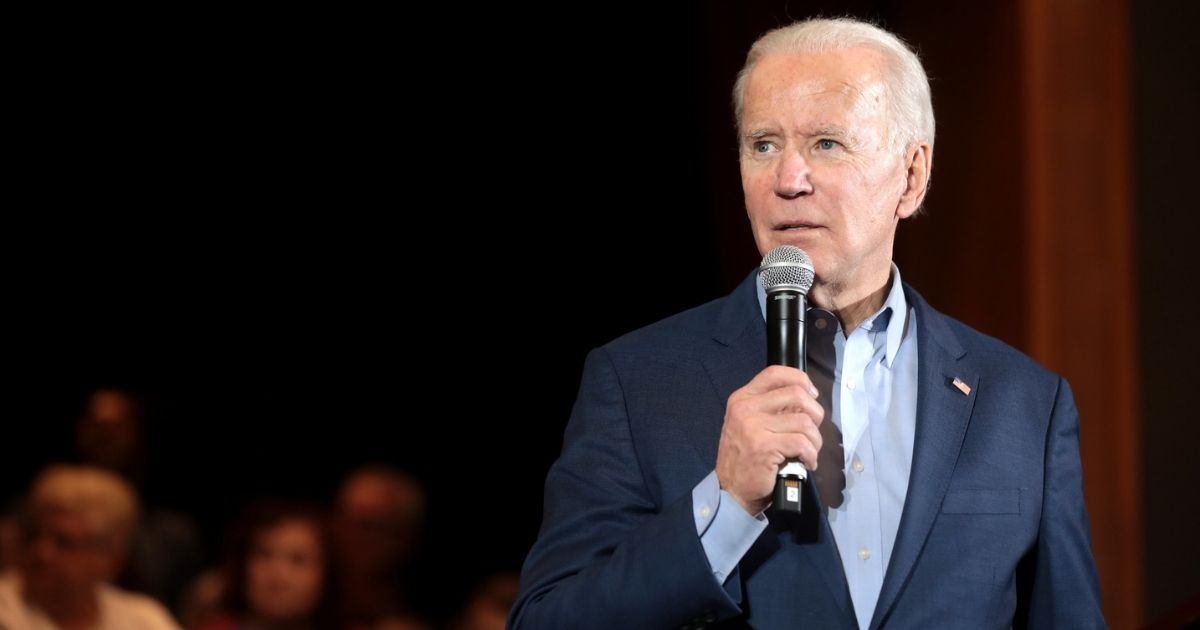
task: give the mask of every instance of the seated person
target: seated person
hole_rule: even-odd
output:
[[[160,604],[145,596],[124,591],[108,584],[122,570],[130,545],[131,532],[137,520],[137,500],[131,487],[117,476],[99,468],[61,465],[48,468],[35,481],[20,523],[20,539],[16,569],[0,576],[0,628],[24,630],[178,630],[177,624]]]
[[[265,504],[252,509],[232,538],[224,575],[223,614],[197,624],[202,630],[234,630],[245,628],[260,630],[298,630],[336,628],[331,592],[332,582],[328,577],[329,542],[324,517],[315,509],[299,506]]]

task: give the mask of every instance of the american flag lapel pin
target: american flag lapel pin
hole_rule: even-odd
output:
[[[952,384],[964,395],[969,395],[971,391],[971,387],[960,378],[954,377]]]

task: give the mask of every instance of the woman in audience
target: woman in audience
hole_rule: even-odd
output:
[[[335,628],[332,592],[334,582],[329,575],[329,542],[324,516],[313,508],[277,504],[259,506],[250,512],[243,525],[234,536],[225,573],[224,614],[197,627],[203,630],[322,630]]]

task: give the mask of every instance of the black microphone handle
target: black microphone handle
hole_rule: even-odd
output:
[[[767,348],[769,365],[784,365],[806,371],[805,332],[806,300],[804,294],[794,291],[776,291],[767,295]]]
[[[769,365],[784,365],[806,371],[805,319],[806,313],[806,295],[799,292],[783,290],[767,293],[767,349]],[[801,514],[806,477],[795,474],[786,474],[782,468],[777,478],[773,495],[772,511],[777,514]]]

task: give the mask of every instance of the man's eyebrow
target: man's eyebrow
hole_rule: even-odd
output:
[[[805,135],[810,136],[825,136],[841,138],[848,136],[848,134],[844,128],[833,125],[824,125],[812,129]]]
[[[807,130],[804,135],[810,137],[819,136],[823,136],[839,138],[844,138],[850,136],[844,127],[833,125],[822,125]],[[746,139],[755,140],[774,135],[778,135],[778,132],[771,128],[755,128],[742,135]]]

